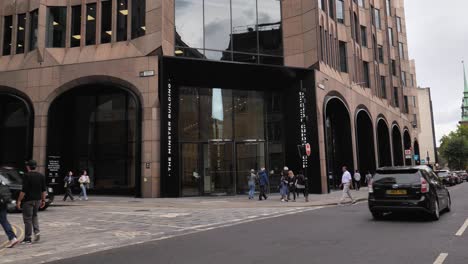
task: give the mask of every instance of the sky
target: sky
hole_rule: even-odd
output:
[[[417,82],[420,87],[430,87],[433,105],[435,128],[437,143],[439,147],[441,137],[456,129],[458,122],[461,118],[461,107],[464,86],[463,77],[463,67],[460,61],[465,60],[465,64],[468,70],[468,21],[466,17],[468,10],[468,0],[405,0],[406,23],[408,40],[409,56],[416,61],[416,68]]]

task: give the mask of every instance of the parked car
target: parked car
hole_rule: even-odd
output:
[[[16,207],[16,202],[20,193],[22,189],[22,186],[24,174],[23,172],[17,169],[10,167],[0,167],[0,180],[6,184],[9,187],[12,194],[12,198],[13,202],[8,205],[8,211],[12,212],[17,210]],[[45,207],[40,210],[45,210],[53,203],[54,199],[54,192],[52,187],[47,187],[47,191],[46,202]]]
[[[466,181],[468,181],[468,173],[467,175],[466,171],[457,171],[455,172],[460,179],[461,182]]]
[[[435,172],[439,178],[441,178],[443,182],[446,186],[451,186],[455,185],[455,180],[452,176],[450,172],[446,170],[438,170],[440,171],[435,171]]]
[[[416,166],[414,167],[386,167],[378,169],[369,187],[369,192],[368,205],[373,217],[377,220],[382,218],[385,213],[390,212],[413,211],[419,211],[424,212],[430,215],[433,220],[439,220],[441,210],[451,211],[451,198],[448,190],[437,175],[428,166]]]
[[[459,177],[457,173],[453,172],[452,171],[451,176],[454,180],[455,184],[460,184],[462,181],[460,177]]]

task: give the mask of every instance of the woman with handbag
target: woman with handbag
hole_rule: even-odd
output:
[[[81,201],[82,198],[80,197],[85,197],[83,198],[87,201],[88,200],[87,193],[87,188],[88,188],[90,183],[90,179],[88,175],[86,170],[83,170],[83,172],[79,179],[79,180],[81,191],[80,195],[79,196]]]

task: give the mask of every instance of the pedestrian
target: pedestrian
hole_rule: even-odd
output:
[[[296,178],[292,170],[289,170],[288,175],[288,194],[287,199],[290,200],[290,196],[292,192],[293,195],[293,202],[297,201],[296,200],[296,192],[295,188]]]
[[[283,202],[287,201],[288,189],[288,176],[287,172],[289,171],[288,167],[284,167],[283,171],[281,173],[280,183],[279,186],[281,197],[281,202]]]
[[[78,181],[79,181],[81,192],[79,196],[79,198],[81,201],[83,196],[86,201],[88,200],[87,191],[88,187],[89,189],[90,179],[86,170],[83,170],[83,172]]]
[[[259,200],[262,200],[263,197],[266,200],[268,198],[266,194],[266,188],[269,184],[268,174],[265,168],[261,168],[260,172],[259,173],[259,187],[260,189]]]
[[[361,176],[359,172],[359,170],[356,170],[354,175],[355,185],[355,190],[358,191],[359,191],[360,187]]]
[[[257,177],[253,168],[252,170],[251,168],[250,173],[247,178],[248,179],[249,195],[249,200],[254,198],[255,186],[256,181]]]
[[[12,248],[17,245],[19,241],[16,236],[7,218],[7,212],[8,206],[12,201],[12,195],[8,186],[4,182],[0,180],[0,223],[2,226],[6,234],[9,241],[7,245],[5,246],[8,248]]]
[[[367,185],[371,184],[372,176],[371,172],[369,171],[368,171],[365,177],[366,183]]]
[[[295,183],[296,190],[298,193],[301,192],[303,193],[305,200],[305,202],[308,202],[308,180],[304,175],[302,171],[299,171],[298,175],[296,177],[296,185]]]
[[[343,174],[340,186],[340,188],[343,187],[343,191],[341,201],[340,199],[339,205],[343,205],[342,204],[346,198],[347,195],[351,200],[352,204],[356,203],[355,202],[351,195],[350,188],[352,188],[352,179],[351,175],[347,169],[346,165],[342,167]]]
[[[17,203],[17,208],[20,209],[23,201],[24,201],[22,208],[23,221],[25,226],[24,239],[20,244],[31,244],[32,233],[34,230],[34,242],[38,242],[40,239],[40,234],[38,212],[39,208],[44,208],[47,193],[46,190],[46,183],[44,175],[36,171],[37,164],[35,160],[26,161],[26,168],[27,172],[24,176],[22,187],[22,190],[19,195]]]
[[[69,171],[67,176],[64,178],[64,182],[65,194],[63,200],[64,202],[69,197],[73,202],[74,200],[74,198],[72,192],[72,188],[74,184],[74,180],[73,173],[72,171]]]

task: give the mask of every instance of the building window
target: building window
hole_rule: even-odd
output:
[[[410,74],[410,83],[411,87],[414,87],[415,86],[414,81],[414,75],[412,74]]]
[[[386,0],[386,6],[387,16],[391,16],[391,0]]]
[[[145,35],[146,29],[145,18],[146,20],[146,1],[136,0],[132,0],[132,39],[140,37]]]
[[[397,108],[401,107],[399,105],[399,98],[398,87],[394,87],[393,90],[394,103],[395,107],[399,107]]]
[[[408,96],[404,96],[404,113],[409,113],[408,98]]]
[[[128,7],[128,0],[118,0],[117,5],[118,5],[117,10],[117,41],[126,41],[127,39],[127,27]]]
[[[392,46],[394,46],[394,44],[393,31],[391,27],[388,27],[388,34],[389,44]]]
[[[38,9],[34,10],[35,11],[30,12],[30,18],[29,23],[30,27],[29,36],[29,51],[31,51],[37,48],[38,40]]]
[[[372,36],[373,43],[374,59],[375,63],[376,62],[378,61],[379,53],[377,42],[375,35]]]
[[[334,0],[329,0],[328,13],[330,17],[330,18],[334,19],[335,18],[334,7]]]
[[[385,76],[380,76],[381,92],[381,98],[382,98],[386,99],[387,97],[386,84],[386,80]]]
[[[405,88],[406,84],[406,72],[402,71],[401,74],[401,78],[402,86],[404,86]]]
[[[26,14],[20,14],[16,17],[18,18],[17,25],[17,32],[16,50],[16,54],[20,54],[24,53],[25,49],[25,40],[26,34],[25,36],[26,28]]]
[[[381,23],[380,14],[380,10],[375,8],[374,9],[374,25],[375,25],[377,29],[381,29]]]
[[[95,45],[96,43],[96,7],[97,7],[95,3],[91,3],[93,4],[87,4],[86,7],[86,34],[85,45]]]
[[[5,16],[4,19],[4,28],[3,33],[4,31],[3,42],[3,55],[9,55],[11,54],[12,36],[12,27],[13,17],[11,16]]]
[[[364,2],[364,0],[358,0],[358,5],[361,7],[365,7]]]
[[[392,75],[395,76],[397,75],[396,65],[396,61],[392,59],[391,62],[391,67]]]
[[[47,33],[46,43],[46,47],[51,48],[64,48],[66,40],[66,21],[67,7],[49,7],[47,10],[47,25],[46,29]]]
[[[413,101],[413,107],[416,108],[416,96],[414,96],[412,97]]]
[[[353,34],[355,35],[355,39],[357,43],[359,43],[359,39],[360,33],[359,35],[360,29],[360,24],[356,13],[353,13],[354,21]]]
[[[400,59],[404,59],[405,58],[404,54],[404,50],[403,43],[399,42],[398,44],[399,52]]]
[[[112,38],[112,1],[108,0],[105,0],[101,2],[101,43],[110,43]]]
[[[367,43],[367,28],[365,26],[361,26],[361,44],[363,47],[367,47],[368,46]]]
[[[370,79],[369,66],[369,62],[363,61],[363,79],[365,87],[370,87]]]
[[[76,5],[78,6],[72,6],[71,19],[71,41],[70,43],[71,47],[78,47],[80,46],[81,38],[81,5]]]
[[[340,60],[340,71],[343,72],[348,72],[347,65],[347,57],[346,42],[341,42],[340,40],[339,44]]]
[[[378,46],[378,55],[379,61],[380,63],[384,63],[384,55],[383,46],[379,45]]]
[[[397,27],[397,32],[400,32],[398,33],[402,32],[402,28],[401,19],[400,17],[396,17]]]
[[[342,23],[344,23],[345,16],[344,13],[344,4],[343,0],[337,0],[336,2],[336,6],[337,22]]]

